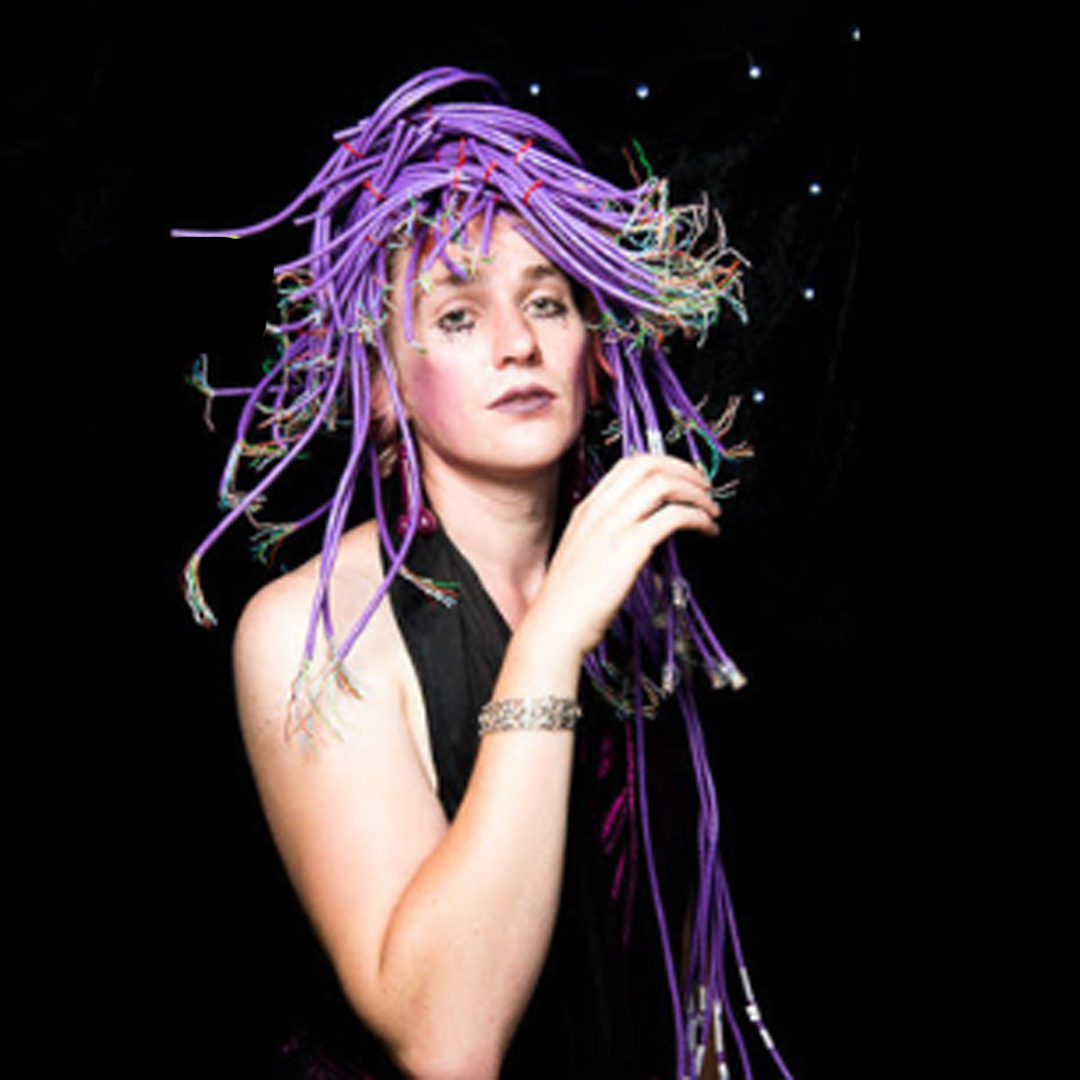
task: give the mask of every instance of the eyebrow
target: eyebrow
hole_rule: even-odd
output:
[[[550,278],[557,278],[566,280],[566,276],[559,269],[549,262],[544,262],[529,266],[523,275],[527,281],[532,282],[541,281]]]
[[[477,278],[465,278],[443,265],[440,271],[430,279],[430,292],[440,289],[459,289],[469,287],[477,283]],[[553,278],[568,281],[565,274],[549,262],[545,261],[529,265],[522,273],[523,280],[530,285]],[[417,294],[416,300],[419,301],[424,292]]]

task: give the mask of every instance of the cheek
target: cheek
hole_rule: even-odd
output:
[[[423,365],[413,363],[402,373],[401,382],[402,395],[407,414],[410,419],[427,414],[433,406],[437,406],[442,396],[438,377]]]
[[[442,427],[453,426],[454,420],[464,414],[464,390],[459,373],[455,376],[448,367],[430,362],[414,355],[411,361],[401,373],[401,389],[406,413],[415,426],[425,429],[434,426]]]

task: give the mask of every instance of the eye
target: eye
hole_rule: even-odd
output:
[[[541,295],[528,300],[527,308],[530,314],[537,318],[557,318],[567,316],[569,309],[568,304],[563,300],[555,296]]]
[[[472,313],[468,308],[461,307],[452,309],[442,314],[436,321],[437,328],[446,335],[451,336],[470,331],[475,327],[476,321]]]

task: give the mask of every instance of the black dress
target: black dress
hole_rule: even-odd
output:
[[[502,1080],[667,1080],[675,1072],[671,1006],[654,906],[633,834],[632,729],[582,680],[583,721],[579,727],[563,893],[550,952],[532,1000],[503,1065]],[[398,577],[391,586],[391,604],[422,686],[441,802],[451,821],[464,796],[478,748],[477,716],[489,698],[511,633],[468,562],[441,529],[431,536],[417,536],[408,558],[408,577]],[[693,821],[686,813],[691,785],[688,759],[674,715],[648,724],[649,800],[670,932],[676,950],[688,899]],[[400,1075],[335,992],[322,1000],[318,1016],[291,1038],[282,1051],[278,1076],[308,1080],[355,1078],[386,1080]]]

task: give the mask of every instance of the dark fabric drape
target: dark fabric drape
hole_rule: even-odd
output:
[[[536,991],[505,1062],[502,1080],[550,1080],[551,1076],[595,1080],[653,1080],[668,1075],[674,1059],[669,1002],[652,903],[642,884],[628,884],[612,899],[613,857],[601,840],[603,818],[626,778],[626,728],[586,685],[583,692],[585,713],[579,730],[563,891],[552,946]],[[511,633],[465,557],[441,529],[430,536],[417,536],[408,560],[409,579],[399,576],[391,586],[391,604],[423,690],[442,806],[452,821],[463,798],[478,750],[477,715],[490,695]],[[305,1020],[286,1041],[274,1077],[301,1080],[367,1075],[383,1080],[399,1075],[347,1010],[328,979],[323,978],[321,993],[307,1003]],[[689,760],[678,736],[677,717],[666,717],[651,742],[651,789],[662,812],[657,844],[669,911],[669,932],[677,936],[689,894],[693,821]],[[419,578],[449,589],[454,603],[443,604],[415,584]],[[399,516],[392,485],[388,485],[389,521]]]

